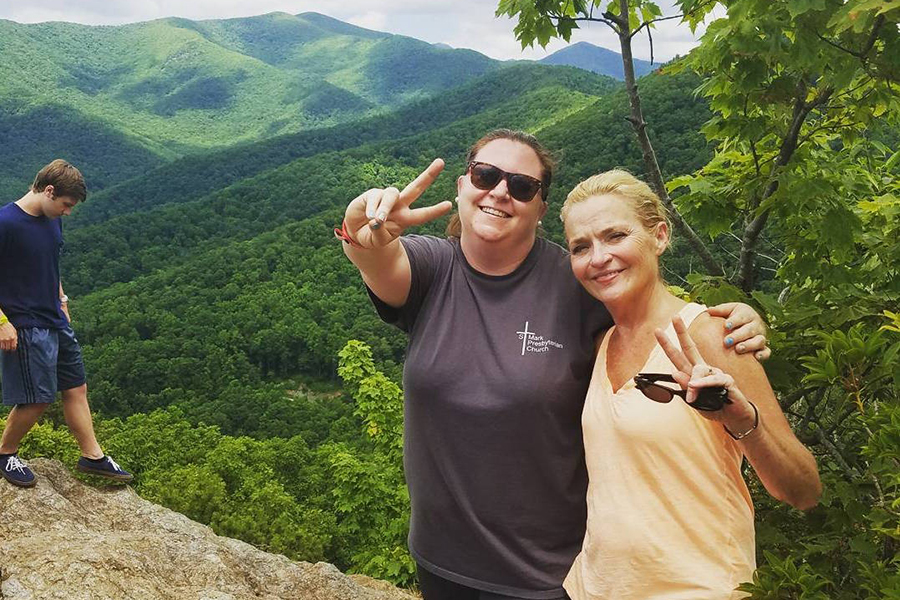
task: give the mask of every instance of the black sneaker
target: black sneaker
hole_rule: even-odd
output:
[[[0,470],[5,479],[14,485],[21,487],[33,487],[36,483],[36,479],[34,474],[28,466],[18,458],[17,453],[0,455]]]
[[[133,479],[133,475],[121,468],[113,459],[108,456],[98,459],[92,459],[82,456],[77,463],[77,470],[82,472],[100,476],[113,480],[123,482],[129,482]]]

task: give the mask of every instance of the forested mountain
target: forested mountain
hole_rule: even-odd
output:
[[[0,197],[8,201],[21,197],[31,183],[31,178],[48,160],[48,156],[65,157],[80,167],[88,180],[91,191],[101,190],[117,182],[141,175],[148,170],[165,163],[165,158],[147,147],[143,140],[123,132],[118,127],[99,118],[89,116],[71,107],[55,103],[28,105],[12,101],[0,100]]]
[[[549,118],[558,118],[561,106],[581,106],[579,99],[602,96],[617,87],[611,79],[591,76],[575,69],[551,68],[523,62],[483,76],[471,82],[431,98],[410,103],[394,111],[342,125],[275,137],[262,142],[241,144],[223,150],[188,156],[155,169],[147,169],[144,174],[95,195],[72,217],[72,226],[81,227],[119,215],[169,203],[183,203],[251,176],[299,158],[331,151],[337,151],[373,142],[407,137],[448,125],[476,115],[501,111],[512,115],[524,96],[536,99],[546,95],[550,101],[548,105],[535,107]]]
[[[622,57],[619,53],[585,42],[578,42],[557,51],[539,61],[543,64],[573,66],[599,74],[610,76],[620,80],[624,80]],[[634,59],[634,69],[636,77],[641,77],[659,66],[640,59]]]
[[[112,183],[111,172],[122,173],[119,182],[167,160],[199,151],[352,120],[447,90],[503,65],[471,50],[447,50],[410,38],[365,30],[312,12],[296,16],[274,13],[255,17],[197,22],[174,18],[114,27],[100,27],[63,23],[21,24],[0,19],[0,131],[5,135],[0,157],[0,194],[12,195],[28,183],[21,172],[35,171],[43,162],[35,153],[36,141],[56,138],[56,142],[39,147],[58,151],[84,167],[96,190]]]

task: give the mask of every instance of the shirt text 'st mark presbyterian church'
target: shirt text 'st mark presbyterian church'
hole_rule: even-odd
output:
[[[526,352],[533,353],[542,353],[547,352],[552,348],[563,349],[564,345],[550,339],[546,339],[542,336],[533,331],[529,331],[529,322],[526,320],[523,330],[517,331],[518,339],[522,340],[521,355],[524,356]]]

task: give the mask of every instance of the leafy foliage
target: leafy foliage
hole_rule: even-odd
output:
[[[873,129],[897,126],[900,106],[894,87],[900,11],[886,3],[727,2],[728,17],[712,22],[701,46],[689,63],[705,77],[702,89],[717,114],[703,130],[717,145],[716,157],[696,175],[672,183],[689,188],[679,204],[711,233],[730,230],[736,222],[744,227],[743,258],[753,258],[752,236],[761,232],[769,216],[773,222],[766,232],[780,256],[777,265],[778,298],[754,290],[753,297],[772,314],[778,359],[770,368],[782,394],[782,406],[792,415],[798,434],[817,450],[826,491],[819,508],[801,521],[761,498],[760,545],[770,549],[754,582],[743,587],[756,598],[770,598],[773,592],[843,599],[891,597],[900,587],[897,571],[900,506],[896,477],[900,461],[897,442],[900,338],[891,329],[891,309],[900,302],[896,268],[898,255],[896,150],[878,141]],[[753,280],[745,271],[737,282],[752,291]]]
[[[346,518],[354,523],[353,531],[359,535],[348,541],[355,550],[353,558],[355,568],[371,575],[408,585],[415,581],[415,564],[405,548],[408,531],[409,498],[402,469],[402,451],[403,409],[402,392],[397,384],[375,369],[371,351],[366,344],[351,339],[340,352],[339,374],[356,402],[356,416],[363,421],[366,433],[374,446],[374,451],[365,463],[346,455],[337,456],[332,465],[337,475],[333,493],[339,500],[339,509]]]

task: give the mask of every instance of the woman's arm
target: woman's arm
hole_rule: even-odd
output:
[[[400,241],[397,238],[384,247],[370,249],[352,246],[349,242],[344,244],[344,253],[359,270],[363,280],[376,296],[391,307],[398,308],[405,304],[411,287],[411,269],[409,259]]]
[[[682,386],[688,389],[687,399],[690,404],[703,387],[721,386],[727,388],[732,402],[716,412],[700,412],[703,416],[720,423],[734,436],[742,437],[737,442],[767,490],[772,496],[802,510],[811,509],[818,502],[822,489],[815,459],[811,453],[795,436],[780,407],[763,369],[756,359],[747,354],[741,355],[726,350],[720,343],[721,320],[705,314],[697,316],[688,333],[679,317],[673,320],[680,344],[680,349],[658,331],[657,338],[679,371],[674,376]],[[758,412],[758,421],[752,403]]]
[[[344,253],[359,270],[365,282],[378,298],[390,306],[398,308],[406,304],[411,284],[411,269],[409,259],[398,238],[406,228],[431,221],[447,213],[452,207],[452,203],[446,201],[430,207],[411,209],[410,205],[431,185],[443,169],[444,162],[437,158],[432,164],[402,191],[392,188],[369,190],[351,201],[346,210],[343,227],[346,234],[344,246]]]

